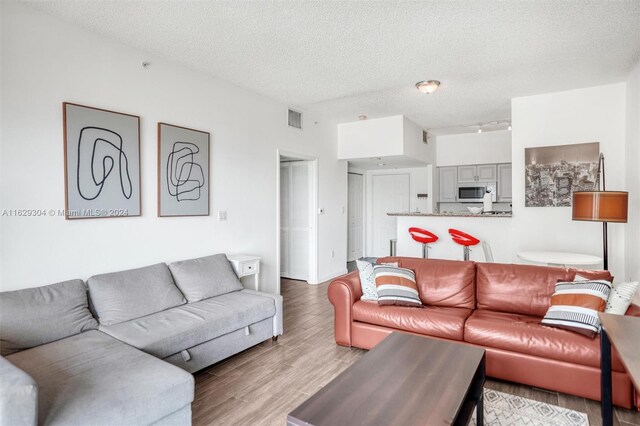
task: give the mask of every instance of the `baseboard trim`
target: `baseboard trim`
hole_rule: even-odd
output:
[[[309,284],[316,285],[322,284],[335,278],[344,275],[348,273],[347,267],[346,269],[345,267],[342,271],[330,274],[323,277],[317,282],[309,282]]]

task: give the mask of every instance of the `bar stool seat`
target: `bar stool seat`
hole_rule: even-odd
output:
[[[448,231],[453,241],[463,246],[463,257],[465,261],[469,261],[469,256],[470,246],[474,246],[480,243],[480,240],[466,233],[456,229],[451,228]]]
[[[428,258],[428,244],[436,242],[440,238],[431,232],[424,229],[415,227],[412,227],[408,230],[413,240],[422,244],[422,250],[423,258]]]

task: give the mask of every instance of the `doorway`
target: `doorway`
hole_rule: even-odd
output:
[[[315,214],[317,200],[317,160],[300,155],[278,152],[278,253],[279,277],[315,283],[317,279],[317,218]]]
[[[348,172],[348,201],[347,205],[348,219],[348,256],[347,261],[350,262],[362,258],[363,254],[364,224],[364,211],[363,207],[364,201],[364,179],[362,174]]]
[[[395,212],[408,212],[410,209],[410,174],[380,174],[372,176],[372,204],[371,217],[372,231],[371,229],[372,242],[371,246],[372,252],[367,255],[381,258],[390,254],[390,240],[397,238],[397,221],[396,217],[390,216],[386,213]]]

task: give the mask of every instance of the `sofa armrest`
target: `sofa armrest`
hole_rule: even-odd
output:
[[[283,299],[282,295],[245,289],[241,291],[248,294],[257,295],[270,298],[274,300],[276,310],[276,314],[273,318],[273,337],[278,336],[283,334]]]
[[[627,310],[625,314],[625,315],[629,316],[640,317],[640,306],[633,304],[631,304]]]
[[[352,305],[362,297],[362,291],[358,271],[355,271],[337,278],[331,282],[328,288],[328,297],[334,308],[334,325],[335,339],[337,344],[345,346],[351,346]]]
[[[38,403],[38,385],[28,374],[13,364],[4,357],[0,357],[0,423],[4,425],[37,425]]]

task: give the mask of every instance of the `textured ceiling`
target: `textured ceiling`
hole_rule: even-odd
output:
[[[403,114],[422,126],[430,129],[510,118],[511,97],[543,93],[621,81],[640,57],[640,1],[555,1],[368,1],[50,1],[28,2],[39,9],[128,44],[232,82],[302,109],[321,112],[339,121],[354,121],[360,113],[375,117]],[[413,86],[416,81],[438,78],[443,83],[439,91],[430,96],[421,94]],[[453,129],[442,129],[439,133],[451,133]]]

